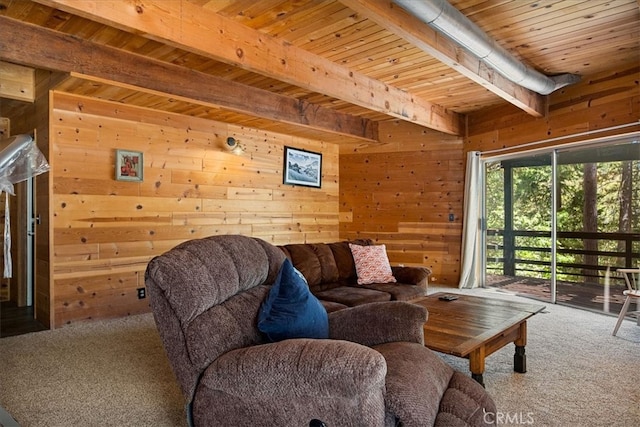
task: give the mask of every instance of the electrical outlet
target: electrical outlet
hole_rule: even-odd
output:
[[[137,291],[138,299],[142,299],[146,298],[146,290],[143,286],[143,288],[137,288]]]

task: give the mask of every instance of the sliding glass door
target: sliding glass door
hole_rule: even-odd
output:
[[[640,266],[640,144],[636,136],[621,138],[590,146],[577,146],[555,150],[539,150],[534,154],[509,155],[485,160],[485,200],[486,285],[547,301],[564,303],[590,309],[617,313],[622,299],[623,282],[616,272],[616,268]]]

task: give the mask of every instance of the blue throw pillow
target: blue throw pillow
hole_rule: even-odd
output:
[[[258,327],[272,342],[293,338],[311,338],[324,339],[329,337],[327,311],[320,302],[310,291],[303,275],[294,268],[290,260],[286,258],[267,297],[263,303],[259,314]]]

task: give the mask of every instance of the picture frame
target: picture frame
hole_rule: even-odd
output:
[[[139,182],[143,182],[143,172],[144,168],[143,153],[139,151],[132,151],[130,150],[116,149],[116,157],[115,172],[116,180],[120,181]]]
[[[322,163],[322,154],[301,149],[285,146],[284,151],[283,183],[289,185],[296,185],[321,188]]]

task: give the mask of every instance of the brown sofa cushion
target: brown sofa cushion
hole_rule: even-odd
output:
[[[318,418],[331,427],[346,426],[384,426],[385,408],[384,404],[386,364],[381,354],[372,349],[347,341],[327,340],[295,339],[234,350],[221,356],[204,372],[193,404],[194,426],[247,426],[256,427],[279,426],[308,426],[311,419]]]
[[[426,295],[426,291],[429,283],[429,276],[431,272],[427,267],[414,267],[396,266],[392,266],[393,274],[398,283],[402,283],[413,284],[423,288],[424,295]]]
[[[354,261],[349,247],[347,242],[337,242],[328,244],[328,245],[332,252],[338,269],[340,281],[355,283],[356,277],[356,273]]]
[[[328,313],[329,313],[349,307],[343,304],[331,301],[324,300],[320,300],[320,301],[325,308],[327,312]]]
[[[391,295],[391,300],[408,301],[420,297],[425,296],[425,289],[419,286],[415,285],[392,283],[383,283],[379,284],[363,285],[367,287],[367,288],[387,293]]]
[[[323,283],[331,283],[337,281],[339,276],[338,268],[333,253],[327,244],[292,244],[284,246],[285,252],[294,265],[305,277],[311,289]]]
[[[224,302],[211,308],[183,327],[185,335],[185,344],[192,364],[202,370],[218,357],[231,349],[240,348],[265,342],[264,337],[256,327],[259,308],[266,297],[269,289],[266,285],[260,285],[236,295]]]
[[[205,239],[199,244],[187,242],[174,248],[171,255],[156,259],[150,263],[148,276],[167,287],[171,286],[171,291],[167,293],[167,298],[181,323],[187,325],[211,307],[221,303],[237,293],[265,282],[270,274],[268,256],[262,246],[255,240],[240,240],[228,238],[219,240]],[[190,283],[181,283],[184,270],[191,271]],[[215,260],[207,262],[213,250],[220,254]],[[185,294],[194,295],[198,297],[186,298]],[[212,287],[210,283],[218,283],[218,287]]]
[[[303,244],[284,245],[285,253],[292,262],[296,269],[302,273],[306,279],[310,288],[320,283],[321,277],[321,269],[320,262],[309,245]]]
[[[391,295],[387,293],[374,290],[362,287],[343,286],[333,287],[335,288],[313,293],[321,300],[325,300],[340,303],[349,306],[354,306],[374,302],[382,302],[391,300]]]
[[[357,239],[355,240],[332,243],[328,244],[333,253],[334,257],[339,273],[339,281],[356,284],[357,276],[355,265],[349,244],[351,243],[363,246],[371,245],[375,242],[369,239]]]

